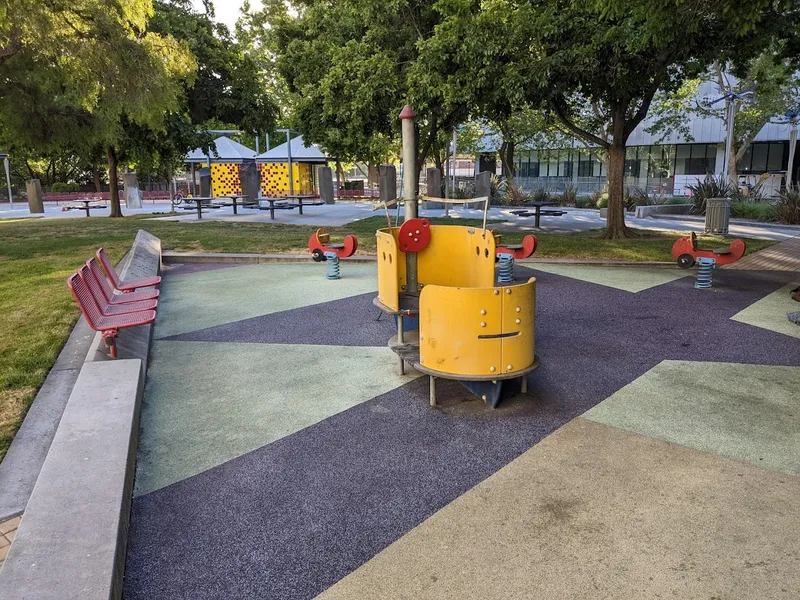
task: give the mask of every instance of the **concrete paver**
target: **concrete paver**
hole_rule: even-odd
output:
[[[322,600],[364,598],[435,599],[494,598],[507,600],[535,598],[650,599],[663,598],[790,599],[800,587],[797,538],[800,534],[800,479],[577,418],[430,518],[319,596]]]
[[[800,234],[772,247],[764,249],[756,253],[744,257],[735,263],[726,266],[725,268],[745,270],[776,270],[800,272]]]

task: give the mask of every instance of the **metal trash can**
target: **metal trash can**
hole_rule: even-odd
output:
[[[706,204],[705,227],[705,233],[722,234],[728,234],[730,212],[732,202],[730,198],[709,198]]]

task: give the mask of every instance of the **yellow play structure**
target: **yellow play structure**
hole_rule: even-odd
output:
[[[487,404],[495,408],[500,401],[504,380],[521,379],[521,393],[527,393],[527,375],[539,366],[535,351],[535,277],[519,284],[497,285],[495,265],[498,239],[486,228],[489,200],[488,196],[471,200],[484,202],[483,228],[435,224],[417,215],[416,170],[408,167],[403,176],[404,220],[401,226],[393,228],[388,208],[400,204],[400,198],[385,198],[379,205],[386,211],[387,227],[377,231],[378,294],[373,303],[383,311],[397,317],[397,333],[389,342],[389,347],[399,356],[401,374],[408,362],[416,370],[429,376],[431,406],[436,406],[436,378],[457,380]],[[414,111],[407,105],[401,113],[404,165],[415,165],[415,146]],[[455,202],[451,200],[437,198],[438,202]],[[536,247],[532,239],[530,253]]]
[[[408,362],[417,370],[430,376],[432,406],[436,403],[435,381],[437,377],[459,380],[486,402],[495,407],[499,401],[502,380],[521,377],[523,394],[526,390],[526,375],[538,367],[534,351],[535,299],[535,277],[516,285],[500,286],[495,284],[495,236],[485,229],[445,225],[430,225],[426,219],[410,219],[401,226],[377,230],[378,295],[374,303],[384,311],[398,316],[398,335],[389,340],[389,346],[400,356],[402,369]],[[417,295],[410,289],[407,274],[409,254],[416,256]],[[422,241],[400,250],[405,238],[411,235],[410,242],[421,237],[414,232],[429,229],[427,245]],[[419,331],[405,331],[403,317],[419,317]]]

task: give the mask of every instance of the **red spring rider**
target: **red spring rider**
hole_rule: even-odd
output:
[[[746,249],[746,245],[744,241],[740,239],[734,239],[728,248],[697,248],[697,235],[693,232],[689,235],[678,239],[673,246],[672,250],[672,254],[681,268],[689,268],[693,266],[698,258],[707,258],[714,259],[717,265],[724,265],[734,263],[744,256]]]
[[[328,272],[325,277],[328,279],[340,279],[339,259],[351,257],[356,251],[358,244],[358,240],[356,236],[352,235],[347,235],[342,243],[330,243],[330,235],[324,228],[320,228],[310,237],[308,246],[314,262],[328,262]]]

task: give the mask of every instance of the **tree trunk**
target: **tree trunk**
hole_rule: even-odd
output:
[[[603,237],[607,239],[619,239],[631,237],[631,233],[625,224],[624,187],[623,184],[626,149],[624,143],[619,143],[615,141],[608,150],[608,202],[607,227]]]
[[[612,108],[612,141],[607,150],[608,180],[608,197],[607,226],[603,238],[608,239],[621,239],[633,236],[625,224],[624,187],[624,175],[627,135],[625,134],[627,105],[619,104]]]
[[[514,162],[515,146],[515,142],[504,140],[501,145],[501,147],[499,152],[502,165],[502,172],[506,179],[511,180],[515,179],[515,166]]]
[[[111,217],[122,217],[118,185],[118,168],[116,152],[112,145],[107,148],[107,155],[109,178],[109,189],[110,193]]]
[[[444,160],[439,152],[434,153],[434,160],[435,166],[440,173],[444,180],[445,175],[444,170],[444,164],[446,160],[446,154]]]
[[[731,150],[731,154],[728,158],[728,163],[727,167],[728,173],[728,179],[732,186],[738,187],[738,174],[737,153],[735,147],[732,146]]]
[[[92,168],[93,179],[96,193],[102,192],[102,187],[100,175],[100,171],[95,164]]]
[[[377,164],[370,162],[368,165],[368,184],[371,186],[377,186],[379,182],[379,177]]]

